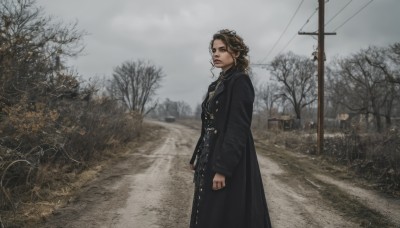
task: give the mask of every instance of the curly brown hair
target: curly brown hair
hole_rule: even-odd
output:
[[[247,71],[249,67],[249,63],[248,56],[249,49],[248,47],[240,36],[236,34],[236,31],[227,29],[223,29],[214,34],[212,40],[210,41],[209,50],[211,54],[212,52],[213,42],[218,39],[220,40],[226,45],[229,52],[235,60],[235,66],[239,69],[243,71]],[[234,57],[236,56],[234,55],[238,53],[239,53],[238,57]]]

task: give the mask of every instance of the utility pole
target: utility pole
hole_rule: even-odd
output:
[[[319,14],[318,33],[311,33],[299,32],[299,35],[318,35],[318,76],[318,104],[317,137],[317,154],[319,155],[323,152],[324,134],[324,58],[325,40],[324,42],[325,35],[336,35],[336,33],[325,33],[324,25],[325,23],[324,16],[325,18],[325,0],[319,0]]]
[[[318,25],[319,29],[318,40],[318,104],[317,137],[317,150],[319,156],[323,152],[324,132],[324,65],[325,35],[324,23],[325,11],[325,0],[319,0],[319,21]]]

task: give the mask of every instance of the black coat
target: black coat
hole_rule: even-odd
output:
[[[253,139],[250,127],[252,119],[254,97],[255,97],[253,85],[248,75],[234,68],[227,71],[224,82],[217,89],[210,103],[210,113],[215,116],[215,122],[216,130],[214,142],[211,146],[210,158],[207,167],[208,171],[205,176],[205,198],[200,209],[198,223],[200,228],[266,228],[271,227],[260,171],[258,163]],[[216,191],[212,190],[212,181],[214,176],[217,172],[226,176],[226,187]],[[194,163],[196,154],[204,134],[204,129],[202,126],[202,131],[190,163]],[[208,91],[215,86],[216,81],[209,86]],[[204,124],[204,109],[201,117]],[[203,103],[208,99],[207,95]]]

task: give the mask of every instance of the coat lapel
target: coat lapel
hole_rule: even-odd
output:
[[[213,110],[213,109],[215,102],[215,101],[220,94],[223,93],[225,87],[224,84],[226,83],[222,82],[221,82],[217,88],[214,94],[209,103],[209,110]]]
[[[211,111],[216,99],[224,92],[226,86],[225,85],[227,80],[229,80],[234,72],[235,72],[235,69],[233,68],[227,71],[225,78],[226,76],[225,80],[220,83],[213,96],[211,99],[209,105]],[[206,104],[209,97],[210,87],[205,98],[203,101],[202,106]],[[217,82],[218,81],[214,81],[210,86],[215,86],[216,86]]]
[[[221,82],[218,87],[216,91],[215,92],[214,97],[213,95],[212,101],[214,101],[216,97],[217,97],[224,91],[225,85],[224,87],[224,82]]]

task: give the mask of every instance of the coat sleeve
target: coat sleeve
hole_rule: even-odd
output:
[[[250,131],[253,108],[254,96],[254,89],[249,77],[246,75],[240,75],[238,79],[233,82],[231,99],[228,114],[226,129],[224,133],[224,137],[221,148],[216,155],[213,166],[213,171],[224,175],[228,177],[232,176],[233,172],[246,150],[246,146]]]
[[[203,122],[202,120],[201,129],[201,133],[194,150],[191,158],[189,163],[191,164],[195,164],[194,163],[196,159],[196,155],[197,155],[199,151],[197,151],[201,148],[199,148],[204,135],[204,131]],[[203,119],[203,113],[201,114],[202,118],[200,119]]]

